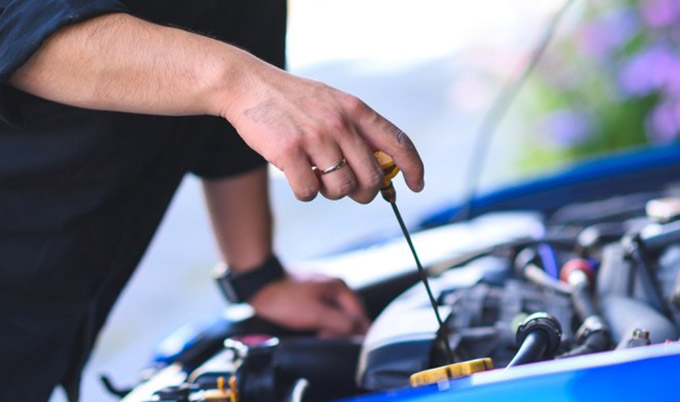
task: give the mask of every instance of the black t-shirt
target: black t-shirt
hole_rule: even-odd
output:
[[[58,381],[73,383],[95,336],[118,295],[146,249],[182,177],[190,171],[204,178],[217,178],[244,172],[263,165],[265,160],[246,146],[229,123],[215,117],[166,117],[87,110],[54,103],[8,87],[9,76],[30,57],[48,36],[61,27],[103,14],[122,11],[158,23],[181,27],[233,43],[276,65],[284,67],[285,0],[129,0],[0,0],[0,400],[10,400],[9,388],[22,392],[20,400],[42,400]],[[32,397],[27,398],[22,384],[29,384]]]

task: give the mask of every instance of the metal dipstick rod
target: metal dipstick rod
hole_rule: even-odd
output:
[[[449,338],[447,329],[440,315],[437,302],[431,289],[427,275],[421,263],[407,228],[396,204],[396,191],[392,183],[392,179],[398,174],[399,170],[393,160],[385,153],[377,151],[375,155],[384,173],[384,178],[380,189],[382,197],[390,204],[406,241],[414,259],[421,280],[425,288],[439,327],[439,331],[444,339],[444,343],[445,349],[449,363],[454,363],[453,354],[449,342]]]

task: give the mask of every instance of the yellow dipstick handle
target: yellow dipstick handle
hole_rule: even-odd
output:
[[[392,179],[399,173],[399,169],[392,158],[382,151],[377,151],[373,153],[380,165],[384,175],[380,190],[383,197],[387,202],[394,203],[396,200],[396,192],[392,184]]]
[[[390,156],[385,153],[381,151],[375,151],[374,154],[383,171],[384,175],[382,186],[383,187],[389,186],[393,178],[399,173],[399,169],[396,165],[394,161]]]

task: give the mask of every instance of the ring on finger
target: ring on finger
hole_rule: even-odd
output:
[[[346,159],[344,158],[337,163],[327,168],[322,170],[316,167],[312,168],[315,170],[319,170],[321,174],[327,174],[340,169],[346,165]]]

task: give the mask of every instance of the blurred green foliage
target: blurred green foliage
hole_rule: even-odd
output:
[[[523,168],[534,170],[561,163],[565,161],[644,144],[664,144],[676,141],[680,134],[680,0],[619,0],[615,1],[591,1],[583,3],[584,8],[576,24],[556,38],[528,84],[521,103],[529,125],[524,135],[526,144],[522,161]]]

